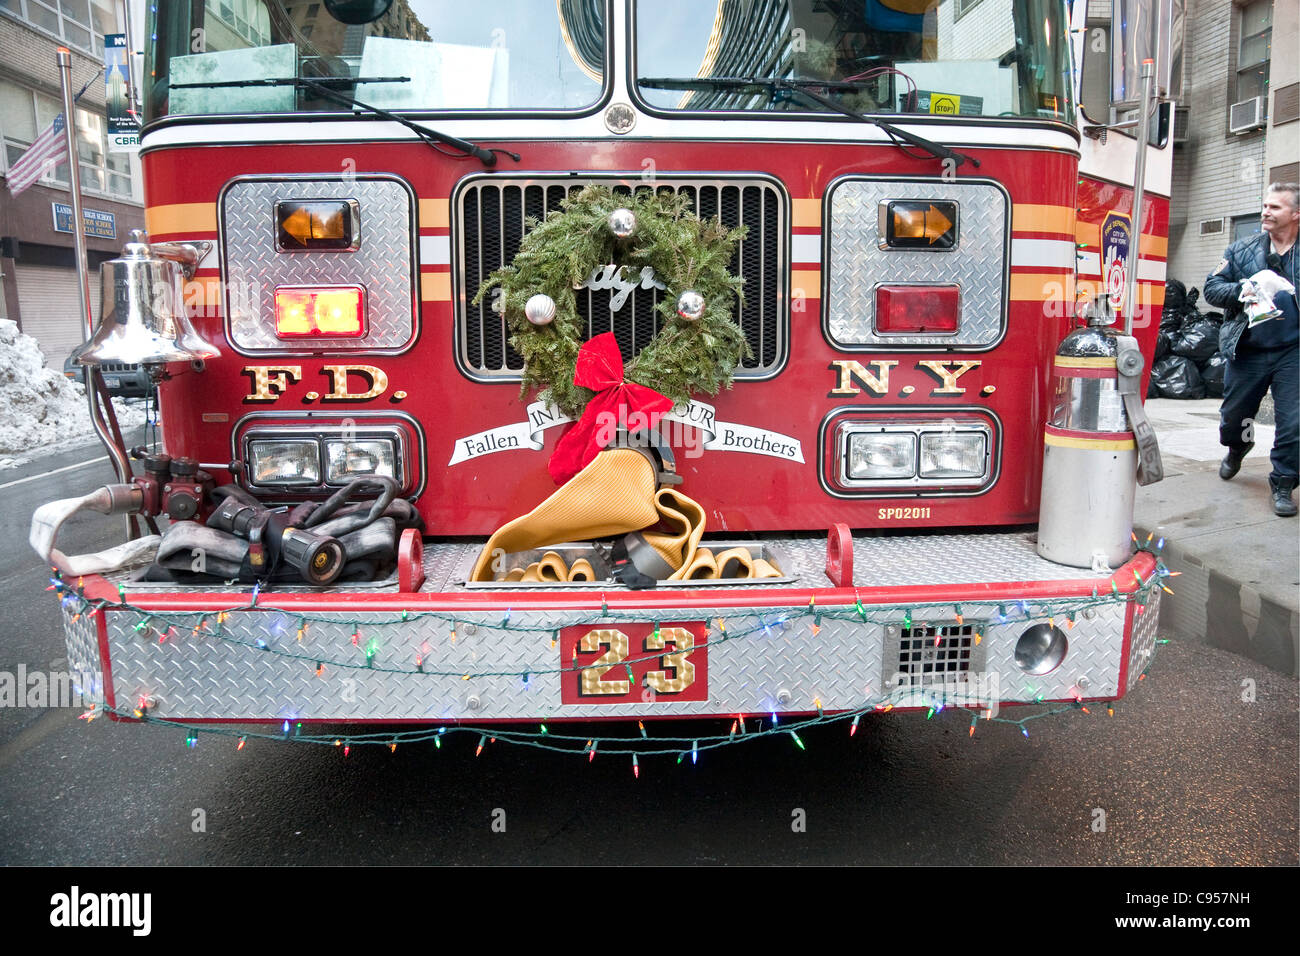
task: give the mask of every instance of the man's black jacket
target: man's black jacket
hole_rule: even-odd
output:
[[[1271,248],[1271,236],[1262,232],[1258,235],[1240,240],[1229,246],[1218,269],[1207,277],[1204,284],[1204,297],[1207,302],[1224,310],[1224,319],[1220,332],[1220,351],[1229,360],[1235,359],[1235,351],[1248,322],[1243,304],[1238,299],[1241,289],[1241,281],[1267,268],[1266,257]]]

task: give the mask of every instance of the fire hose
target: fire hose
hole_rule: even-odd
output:
[[[286,512],[271,511],[255,498],[233,484],[213,489],[212,498],[219,503],[205,524],[178,522],[168,529],[159,548],[157,559],[147,576],[148,580],[234,579],[246,584],[255,581],[300,581],[315,586],[327,586],[339,580],[374,580],[386,566],[394,563],[401,529],[423,526],[418,514],[408,501],[397,498],[398,484],[389,477],[356,478],[322,503],[306,502]],[[373,502],[350,502],[351,497],[368,486],[381,492]]]
[[[59,531],[69,518],[82,511],[91,511],[106,515],[127,515],[139,512],[143,499],[143,492],[137,486],[119,484],[102,487],[84,496],[53,501],[39,507],[33,515],[28,542],[44,560],[65,574],[75,576],[104,573],[139,564],[151,558],[161,542],[161,536],[156,534],[133,539],[123,544],[96,553],[68,556],[53,546]]]
[[[376,580],[395,562],[400,532],[411,527],[423,529],[419,514],[407,500],[397,498],[398,484],[391,478],[374,476],[355,479],[322,502],[305,502],[287,511],[273,511],[237,485],[227,485],[212,490],[211,497],[217,506],[205,523],[175,520],[163,535],[151,535],[93,554],[69,556],[53,546],[60,528],[72,515],[88,510],[110,515],[139,513],[145,496],[139,487],[111,484],[83,497],[49,502],[34,513],[29,540],[36,552],[65,574],[78,575],[110,572],[154,560],[143,576],[143,580],[185,582],[236,580],[242,582],[299,581],[321,587],[339,580]],[[352,496],[368,488],[380,491],[374,501],[351,501]]]

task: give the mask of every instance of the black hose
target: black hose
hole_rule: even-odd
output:
[[[308,528],[315,527],[333,516],[346,503],[355,491],[369,485],[378,485],[381,489],[381,494],[374,502],[367,515],[362,519],[358,513],[356,522],[347,522],[348,527],[340,531],[334,531],[335,536],[364,526],[380,518],[396,496],[399,489],[396,480],[385,476],[370,476],[354,479],[336,492],[319,507],[309,515],[303,527]]]

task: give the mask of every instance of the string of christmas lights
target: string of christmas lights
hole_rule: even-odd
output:
[[[111,707],[101,702],[82,715],[87,722],[106,714],[186,730],[185,746],[196,748],[200,734],[237,738],[236,750],[243,750],[250,739],[287,741],[340,747],[346,757],[352,746],[413,744],[432,740],[439,750],[447,734],[477,735],[476,757],[491,743],[502,742],[560,753],[631,757],[633,773],[639,776],[639,757],[668,756],[697,763],[700,753],[741,742],[785,734],[801,751],[807,748],[798,731],[846,721],[853,736],[862,716],[903,706],[927,708],[926,720],[950,709],[970,712],[970,737],[981,720],[1015,725],[1026,738],[1030,721],[1071,711],[1091,712],[1081,699],[1055,707],[1038,698],[1046,709],[1014,719],[997,715],[987,700],[951,692],[952,685],[905,685],[851,709],[826,713],[817,700],[817,715],[792,719],[773,712],[750,729],[744,716],[737,713],[728,733],[695,738],[650,737],[638,720],[639,738],[556,734],[542,722],[537,731],[475,727],[459,724],[373,734],[317,735],[301,733],[302,723],[284,720],[279,734],[172,721],[152,715],[148,698],[142,697],[134,708]],[[55,568],[49,583],[73,621],[109,610],[139,616],[133,631],[156,636],[159,643],[181,640],[186,632],[196,639],[214,638],[224,642],[309,663],[319,677],[326,662],[334,667],[467,680],[494,677],[530,678],[542,674],[581,673],[597,665],[579,665],[576,653],[570,666],[524,671],[440,671],[426,668],[427,643],[410,667],[375,664],[382,643],[362,634],[361,623],[352,623],[352,644],[364,659],[332,660],[298,650],[313,624],[340,625],[341,617],[287,611],[258,604],[261,588],[255,585],[246,604],[215,610],[160,613],[129,604],[121,584],[117,602],[87,598],[80,582],[74,589]],[[753,627],[737,628],[721,616],[706,624],[706,639],[697,648],[789,629],[795,621],[806,621],[814,638],[826,619],[881,625],[898,625],[897,607],[884,616],[867,608],[860,599],[850,606],[820,607],[811,598],[806,608],[765,614],[755,609],[739,616],[758,618]],[[1174,576],[1157,556],[1156,568],[1146,580],[1134,572],[1136,590],[1122,593],[1112,578],[1108,592],[1093,588],[1090,597],[977,603],[998,606],[996,623],[1007,623],[1019,612],[1025,619],[1062,618],[1073,628],[1076,616],[1097,607],[1133,602],[1144,609],[1154,588],[1173,593],[1164,580]],[[498,623],[483,624],[449,612],[404,610],[391,619],[369,620],[363,626],[372,631],[430,618],[448,625],[449,641],[454,644],[458,633],[476,633],[478,627],[545,635],[554,649],[561,628],[513,622],[508,608]],[[222,630],[231,615],[243,611],[285,615],[294,635],[287,648],[265,637],[245,641]],[[902,624],[907,629],[936,611],[952,615],[960,626],[965,616],[961,602],[918,602],[905,609]],[[601,622],[646,623],[646,612],[612,613],[602,599]],[[624,661],[631,678],[631,664],[659,659],[660,652]],[[1152,550],[1150,536],[1140,549],[1156,554],[1164,545],[1163,537]],[[1138,680],[1144,679],[1154,657],[1153,652]],[[977,625],[976,642],[983,636]]]
[[[235,740],[236,751],[243,751],[249,740],[301,743],[336,747],[347,757],[354,746],[384,746],[395,752],[397,746],[431,742],[440,750],[444,740],[458,735],[476,739],[475,756],[480,756],[489,744],[504,743],[555,753],[586,755],[590,762],[599,754],[606,757],[630,757],[633,773],[639,777],[639,758],[658,756],[697,764],[701,753],[741,743],[786,735],[799,750],[808,749],[799,732],[835,724],[849,723],[849,736],[855,736],[862,716],[894,710],[893,702],[873,702],[848,710],[791,718],[772,713],[766,718],[736,714],[727,733],[692,737],[649,736],[643,721],[637,721],[639,736],[597,736],[557,733],[542,722],[535,731],[507,728],[487,728],[456,724],[393,732],[338,734],[303,734],[301,722],[283,720],[278,733],[212,725],[198,725],[158,718],[140,707],[130,710],[98,704],[81,716],[87,722],[108,714],[185,731],[185,747],[195,749],[200,735]],[[947,711],[962,710],[970,715],[969,736],[973,736],[980,721],[1016,726],[1027,739],[1030,722],[1070,712],[1093,713],[1081,702],[1052,706],[1016,718],[1006,717],[990,708],[987,701],[933,686],[913,686],[894,691],[890,698],[902,697],[907,707],[917,706],[916,696],[929,706],[927,721]],[[1107,714],[1113,716],[1114,704],[1107,704]]]
[[[257,588],[247,604],[216,610],[161,613],[122,601],[89,600],[81,588],[70,588],[56,571],[47,590],[58,591],[73,621],[108,610],[139,615],[133,630],[161,643],[179,640],[187,631],[194,640],[209,636],[222,642],[304,662],[317,671],[323,666],[396,674],[471,679],[498,677],[527,679],[535,676],[581,672],[595,666],[578,664],[526,670],[476,671],[430,669],[426,663],[427,651],[417,654],[411,666],[376,663],[382,644],[376,637],[365,637],[361,621],[351,622],[351,644],[359,650],[361,658],[341,659],[299,649],[312,624],[339,625],[347,620],[339,615],[326,616],[257,606]],[[787,631],[796,621],[812,619],[808,629],[816,637],[826,619],[887,626],[899,624],[896,612],[872,613],[859,599],[853,606],[821,607],[812,600],[806,608],[766,614],[757,610],[742,616],[758,618],[757,623],[744,628],[729,627],[722,616],[705,623],[707,640],[692,645],[695,650],[761,634],[771,638],[774,627]],[[1095,587],[1090,597],[979,603],[997,604],[996,624],[1006,624],[1018,613],[1026,620],[1046,618],[1052,626],[1059,617],[1072,629],[1078,616],[1091,609],[1132,602],[1144,609],[1153,586],[1173,594],[1163,580],[1176,575],[1160,563],[1145,582],[1135,571],[1136,592],[1120,592],[1112,579],[1110,593],[1099,593]],[[485,624],[469,620],[467,615],[436,611],[402,611],[398,617],[365,621],[366,630],[377,630],[432,619],[448,626],[449,640],[454,644],[457,633],[484,627],[502,631],[545,635],[554,647],[562,627],[511,622],[511,609],[506,609],[499,623]],[[295,637],[284,646],[265,637],[243,639],[223,629],[232,614],[254,610],[286,616]],[[902,626],[909,629],[925,620],[927,610],[952,614],[959,626],[965,621],[961,602],[915,602],[904,611]],[[646,623],[646,612],[612,613],[604,606],[599,623]],[[659,659],[661,650],[619,662],[629,666]],[[975,630],[977,642],[983,640],[983,631]]]

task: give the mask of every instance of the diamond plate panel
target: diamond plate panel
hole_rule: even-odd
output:
[[[1154,652],[1158,629],[1159,610],[1163,592],[1158,587],[1153,589],[1145,609],[1138,608],[1135,614],[1128,666],[1126,692],[1133,687],[1148,664]]]
[[[826,709],[856,707],[880,690],[882,634],[878,625],[827,619],[815,636],[806,623],[781,625],[780,617],[803,609],[765,608],[763,630],[758,617],[724,609],[693,610],[678,617],[711,620],[725,614],[729,632],[738,635],[754,627],[756,634],[722,641],[715,623],[708,652],[708,701],[560,706],[560,652],[551,645],[551,630],[575,624],[597,623],[600,614],[587,611],[515,614],[511,624],[541,631],[506,630],[500,612],[456,615],[454,640],[451,623],[420,619],[374,632],[382,643],[370,667],[365,666],[366,625],[387,615],[314,615],[332,619],[311,623],[300,643],[292,616],[274,610],[233,612],[223,626],[223,635],[194,638],[181,626],[177,637],[160,643],[152,626],[136,633],[136,615],[111,614],[109,627],[114,689],[120,700],[154,697],[159,718],[252,719],[421,719],[426,720],[715,714],[739,711],[810,711],[819,700]],[[415,669],[417,655],[423,659],[424,673]],[[359,629],[363,637],[354,646],[351,636]],[[272,650],[259,649],[260,637]]]
[[[833,185],[830,202],[826,313],[829,336],[837,344],[854,346],[951,345],[988,346],[1000,339],[1004,329],[1005,297],[1003,278],[1008,216],[1007,194],[993,184],[967,181],[924,182],[848,179]],[[960,288],[960,314],[957,335],[879,335],[874,332],[876,286],[883,284],[958,284]],[[879,249],[878,203],[901,199],[957,200],[959,207],[959,238],[956,250],[941,252]]]
[[[1110,574],[1056,564],[1040,557],[1035,550],[1035,533],[893,536],[859,536],[854,539],[854,583],[860,587],[921,585],[990,584],[1051,580],[1107,580]],[[789,562],[789,568],[782,568],[795,584],[746,585],[746,589],[831,586],[825,574],[826,544],[825,536],[771,536],[766,536]],[[464,573],[477,556],[482,545],[471,542],[425,542],[424,565],[426,580],[422,593],[446,593],[464,590]],[[245,593],[247,588],[211,586],[189,588],[169,583],[130,582],[132,591]],[[396,591],[396,581],[386,583],[337,586],[333,591],[379,593]],[[276,591],[296,593],[323,593],[307,586],[278,585]],[[554,592],[555,588],[517,588],[511,593]],[[128,581],[128,573],[107,575],[115,584]]]
[[[1106,580],[1111,575],[1053,563],[1037,555],[1035,533],[929,535],[906,537],[854,537],[854,581],[863,586],[941,585],[972,583],[999,583],[1053,580]]]
[[[228,333],[235,347],[245,351],[295,352],[323,348],[339,351],[366,350],[398,350],[410,343],[414,333],[414,270],[413,261],[414,196],[405,184],[397,179],[359,176],[349,180],[334,177],[238,180],[225,189],[221,202],[222,247]],[[320,284],[360,284],[366,289],[368,333],[359,339],[303,338],[287,342],[275,337],[273,314],[275,286]],[[275,202],[302,199],[354,199],[359,202],[360,247],[354,252],[281,253],[276,250],[274,212]]]
[[[985,666],[1000,684],[999,696],[1004,701],[1032,702],[1040,697],[1047,700],[1117,696],[1126,605],[1118,602],[1087,609],[1077,615],[1075,625],[1069,629],[1063,621],[1056,621],[1066,635],[1068,646],[1063,662],[1047,675],[1029,675],[1016,664],[1015,647],[1022,633],[1032,625],[1047,622],[1045,617],[1009,620],[1006,624],[988,626],[984,637],[988,647]]]
[[[67,656],[67,670],[72,675],[80,694],[81,702],[87,706],[104,703],[103,666],[99,647],[97,627],[94,620],[82,614],[75,617],[71,611],[63,609],[63,618]]]
[[[455,619],[414,618],[406,625],[393,625],[394,613],[315,612],[302,640],[296,638],[297,618],[275,609],[231,612],[219,635],[191,636],[194,617],[158,615],[143,631],[134,630],[140,615],[108,612],[113,687],[120,702],[153,697],[158,717],[180,719],[448,720],[666,716],[852,709],[891,700],[896,706],[926,706],[937,690],[945,697],[984,704],[1117,696],[1125,604],[1106,605],[1081,611],[1067,634],[1068,648],[1063,662],[1048,675],[1028,675],[1015,662],[1015,645],[1026,628],[1045,621],[1040,615],[995,623],[1000,606],[963,602],[966,621],[982,636],[971,653],[969,668],[950,681],[920,685],[898,679],[898,635],[909,609],[867,605],[868,622],[826,617],[816,630],[799,616],[807,607],[774,607],[751,613],[729,609],[648,612],[644,620],[678,619],[710,621],[707,701],[656,700],[624,704],[560,705],[561,661],[551,636],[570,625],[617,627],[620,619],[604,618],[592,610],[514,612],[507,628],[502,611],[455,613]],[[174,622],[178,629],[165,641],[157,640],[160,628]],[[374,640],[374,657],[368,664],[365,649]],[[726,618],[727,640],[715,621]]]

